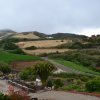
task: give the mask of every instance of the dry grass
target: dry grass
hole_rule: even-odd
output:
[[[39,47],[37,48],[41,47],[39,48],[46,47],[53,47],[58,45],[63,44],[70,42],[70,40],[63,40],[63,42],[60,40],[42,40],[38,41],[34,41],[20,42],[16,44],[21,48],[24,48],[32,46]]]
[[[25,35],[26,34],[20,33],[19,34],[15,34],[13,37],[17,38],[21,38],[32,39],[38,39],[41,38],[37,36],[32,33],[29,33]]]
[[[33,54],[37,55],[45,53],[51,53],[60,52],[60,53],[70,50],[68,49],[37,49],[35,50],[24,50],[24,52],[26,52],[28,54]]]

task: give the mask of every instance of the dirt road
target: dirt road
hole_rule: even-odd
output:
[[[56,91],[47,91],[49,92],[44,92],[38,93],[30,94],[33,98],[36,97],[40,100],[100,100],[100,98],[92,96],[79,94],[70,93],[66,92]]]

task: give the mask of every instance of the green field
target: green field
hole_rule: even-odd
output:
[[[60,59],[59,60],[55,60],[56,62],[63,65],[71,68],[77,70],[81,72],[93,74],[98,75],[100,75],[100,73],[98,72],[94,72],[96,71],[91,70],[88,68],[84,66],[73,63],[74,62],[67,61]]]
[[[42,59],[36,56],[24,55],[14,54],[3,51],[0,51],[0,61],[3,61],[9,63],[15,61],[29,61],[36,60],[40,60]]]

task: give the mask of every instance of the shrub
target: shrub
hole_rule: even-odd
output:
[[[27,47],[24,49],[29,50],[34,50],[38,48],[34,46],[29,46],[31,47]]]
[[[23,70],[22,70],[19,75],[21,79],[26,80],[31,79],[29,80],[34,80],[35,79],[35,75],[33,69],[31,68],[27,68]]]
[[[62,81],[60,80],[62,79],[56,79],[54,82],[55,88],[58,88],[63,86],[64,85]]]
[[[26,54],[22,49],[18,48],[14,49],[16,50],[8,51],[15,54],[20,54],[25,55]]]
[[[9,98],[10,97],[1,93],[0,94],[0,100],[12,100]]]
[[[100,77],[97,77],[87,82],[85,86],[87,91],[92,92],[100,92]]]
[[[79,86],[72,84],[70,84],[70,85],[62,87],[61,89],[64,90],[70,91],[80,89]]]
[[[82,85],[83,82],[79,79],[77,80],[75,79],[73,83],[77,85]]]
[[[15,91],[13,86],[9,86],[8,91],[8,95],[10,99],[11,100],[31,100],[30,97],[29,97],[27,92],[21,90],[17,91]],[[0,100],[1,100],[1,99],[0,98]]]
[[[80,76],[80,80],[84,82],[87,82],[89,79],[90,78],[86,76],[82,76],[81,78]]]
[[[17,48],[18,48],[18,46],[11,42],[7,41],[3,43],[3,49],[8,50],[13,50]]]
[[[52,87],[53,85],[53,84],[52,80],[48,80],[47,83],[47,87]]]
[[[7,63],[0,61],[0,71],[5,74],[10,72],[11,70],[11,69]]]

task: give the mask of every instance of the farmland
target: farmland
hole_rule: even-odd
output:
[[[3,61],[9,63],[15,61],[31,61],[42,60],[40,58],[36,56],[24,55],[14,54],[3,51],[0,51],[0,61]]]
[[[38,48],[43,48],[44,46],[44,48],[48,47],[52,47],[57,46],[63,44],[71,42],[68,40],[62,40],[64,41],[60,40],[40,40],[38,41],[34,41],[20,42],[16,44],[21,48],[23,48],[27,47],[34,46]]]
[[[67,51],[69,50],[65,48],[66,49],[62,49],[52,48],[58,46],[59,46],[59,45],[71,42],[71,40],[37,40],[39,41],[34,41],[20,42],[16,43],[19,47],[23,49],[25,53],[26,52],[28,54],[36,54],[37,55],[45,53],[54,53],[59,52],[61,53]],[[32,46],[34,46],[38,49],[34,50],[25,50],[25,48],[30,47]]]
[[[69,50],[67,49],[38,49],[34,50],[22,50],[28,54],[33,54],[38,55],[46,53],[49,54],[50,53],[54,53],[58,52],[61,53]]]

